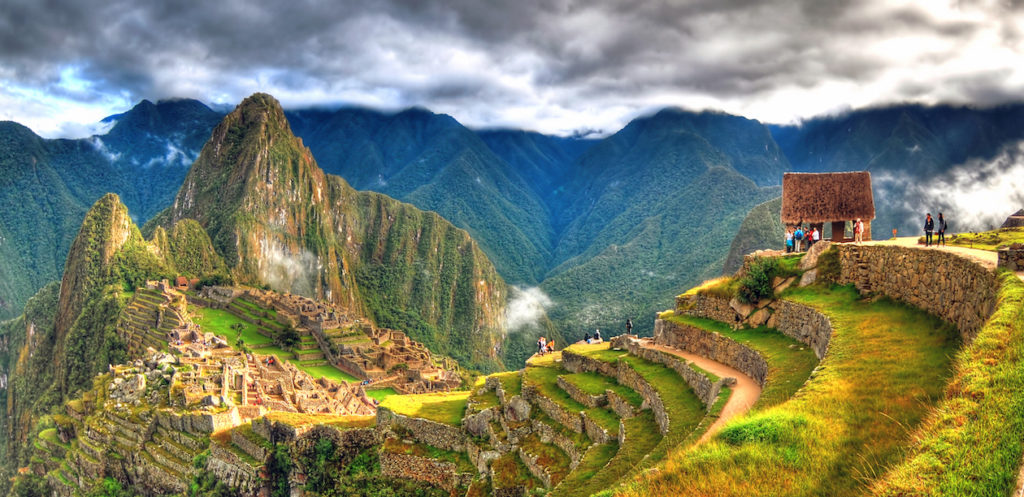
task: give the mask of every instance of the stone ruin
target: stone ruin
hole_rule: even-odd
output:
[[[401,331],[375,327],[358,319],[353,319],[333,306],[298,295],[255,289],[247,289],[239,295],[264,308],[276,309],[279,317],[288,320],[296,328],[310,330],[332,365],[366,382],[379,386],[391,387],[400,393],[423,393],[452,390],[461,384],[457,364],[449,359],[436,359],[424,345],[413,340]],[[346,336],[357,338],[346,341]],[[343,329],[349,330],[347,336]]]

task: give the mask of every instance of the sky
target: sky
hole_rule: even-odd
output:
[[[97,132],[100,118],[127,110],[141,99],[195,98],[211,105],[232,106],[256,91],[272,93],[286,107],[358,105],[388,110],[419,106],[450,115],[470,127],[514,127],[561,135],[615,132],[631,119],[666,106],[719,110],[773,123],[790,123],[816,116],[899,102],[966,104],[985,107],[1024,98],[1024,0],[953,1],[935,0],[916,2],[844,0],[758,1],[728,0],[661,1],[479,0],[295,0],[139,1],[129,0],[5,0],[0,9],[0,119],[18,121],[46,137],[81,137]]]

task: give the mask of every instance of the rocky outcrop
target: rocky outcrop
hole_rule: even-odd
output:
[[[997,259],[997,267],[1007,269],[1011,271],[1024,271],[1024,248],[1003,248],[998,250]]]
[[[820,361],[827,352],[832,334],[832,328],[831,323],[827,316],[808,306],[784,300],[774,301],[769,307],[774,310],[767,322],[768,327],[777,329],[784,334],[811,347]]]
[[[965,342],[970,342],[995,308],[998,284],[995,274],[981,265],[951,252],[891,246],[844,245],[838,245],[841,270],[839,284],[854,284],[862,294],[880,293],[936,315],[956,325]]]
[[[686,315],[710,319],[733,325],[740,323],[745,316],[739,316],[730,304],[730,300],[705,294],[699,294],[681,295],[676,298],[676,312]]]

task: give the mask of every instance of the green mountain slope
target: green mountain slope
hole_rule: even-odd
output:
[[[237,283],[266,284],[279,291],[288,291],[334,302],[356,315],[371,315],[380,326],[402,329],[438,353],[450,355],[468,365],[492,369],[501,363],[494,350],[501,340],[507,287],[482,251],[465,231],[459,230],[435,213],[423,211],[380,194],[356,191],[339,177],[325,174],[299,139],[294,136],[278,102],[268,95],[257,94],[245,100],[218,125],[185,179],[172,206],[147,223],[146,232],[186,219],[195,219],[206,231]]]
[[[722,270],[723,274],[732,274],[742,266],[744,256],[756,250],[767,249],[784,249],[785,228],[781,221],[781,196],[758,205],[751,209],[744,219],[732,241]]]

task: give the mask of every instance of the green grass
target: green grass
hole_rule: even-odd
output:
[[[662,440],[652,411],[647,410],[635,417],[623,421],[626,434],[625,442],[604,467],[594,473],[592,477],[583,480],[579,479],[575,473],[571,476],[573,482],[579,482],[574,485],[562,486],[552,493],[552,497],[585,497],[610,487],[634,469]]]
[[[314,378],[326,377],[328,379],[337,382],[345,381],[350,382],[359,382],[357,378],[328,364],[319,366],[302,365],[300,361],[290,361],[298,367],[301,371],[305,372]]]
[[[986,232],[974,233],[961,233],[954,236],[947,236],[947,244],[991,251],[995,251],[998,247],[1015,243],[1024,243],[1024,228],[1004,228]]]
[[[521,439],[519,446],[527,453],[536,457],[536,463],[545,468],[551,477],[552,484],[556,485],[564,479],[569,472],[570,461],[568,456],[560,449],[553,444],[541,442],[537,434],[532,434]]]
[[[470,396],[468,402],[469,407],[475,412],[482,411],[492,407],[498,407],[500,403],[496,393],[491,390],[484,390],[481,386],[473,390],[475,391]]]
[[[370,397],[379,401],[382,401],[387,398],[393,395],[397,395],[397,391],[392,388],[388,387],[389,388],[373,389],[369,389],[365,390],[366,394]]]
[[[203,332],[211,332],[227,340],[233,345],[237,345],[236,340],[237,332],[230,327],[235,324],[240,323],[243,327],[241,336],[247,346],[254,348],[263,345],[272,344],[272,339],[259,333],[256,326],[224,310],[190,306],[189,309],[195,317],[194,322],[200,325]]]
[[[583,496],[592,494],[591,490],[594,485],[589,483],[608,463],[615,455],[619,448],[616,442],[606,444],[598,444],[591,447],[580,462],[576,469],[571,472],[558,488],[551,492],[551,497],[578,495]]]
[[[491,462],[491,469],[493,474],[492,485],[493,489],[500,489],[518,486],[522,486],[529,491],[533,489],[542,487],[542,485],[530,472],[522,462],[515,452],[509,452]]]
[[[497,377],[501,385],[507,399],[520,394],[522,386],[522,380],[519,371],[508,371],[510,372],[496,373],[492,375]]]
[[[560,375],[565,380],[574,385],[584,392],[593,395],[604,395],[606,390],[611,390],[616,393],[634,407],[638,408],[642,405],[643,400],[639,393],[627,387],[620,385],[613,379],[597,373],[589,372],[569,374]]]
[[[762,495],[783,496],[862,495],[868,492],[867,484],[902,459],[914,429],[919,426],[943,392],[952,367],[950,358],[958,344],[958,335],[951,325],[916,309],[884,299],[872,303],[861,299],[852,287],[810,287],[788,292],[788,298],[812,306],[829,315],[835,329],[828,356],[800,392],[788,400],[736,418],[708,442],[694,448],[674,451],[658,473],[643,477],[618,493],[622,495]],[[1019,435],[1014,442],[1019,449]]]
[[[565,370],[554,367],[552,363],[539,362],[543,364],[552,364],[548,366],[537,366],[533,362],[525,368],[523,383],[536,386],[540,394],[549,399],[570,412],[584,411],[597,425],[605,429],[611,434],[617,433],[618,427],[618,415],[606,408],[589,408],[574,399],[557,385],[557,378],[560,374],[564,374]]]
[[[384,399],[380,405],[398,414],[426,419],[454,426],[460,426],[470,393],[469,391],[456,391],[447,393],[437,393],[406,395],[393,395]]]
[[[753,409],[763,409],[786,401],[802,387],[812,371],[818,364],[818,359],[811,348],[802,343],[784,335],[776,330],[764,327],[753,329],[733,330],[729,325],[713,320],[689,316],[671,316],[666,319],[677,323],[689,325],[709,331],[716,332],[751,348],[761,354],[768,364],[767,381],[760,397]]]
[[[999,304],[991,319],[979,332],[972,344],[957,355],[954,375],[947,388],[947,396],[915,434],[909,457],[898,465],[873,487],[877,495],[979,496],[1009,495],[1014,486],[1022,455],[1021,441],[1024,437],[1024,365],[1020,364],[1024,356],[1024,284],[1011,274],[1002,273]]]
[[[400,440],[393,438],[387,438],[383,445],[383,450],[393,453],[400,454],[410,455],[455,463],[457,472],[475,472],[475,468],[469,460],[465,453],[445,450],[427,444],[415,442],[413,443],[406,443]]]
[[[373,427],[376,423],[376,419],[374,415],[366,416],[344,416],[324,414],[318,414],[296,413],[281,411],[271,411],[264,416],[272,421],[281,423],[295,427],[299,427],[322,424],[344,429],[349,428],[366,428]]]
[[[577,433],[560,424],[549,416],[543,411],[539,409],[531,409],[531,418],[543,423],[550,427],[557,433],[569,440],[572,441],[574,446],[581,449],[587,446],[591,443],[588,437],[585,433]],[[497,428],[501,428],[499,423]]]

